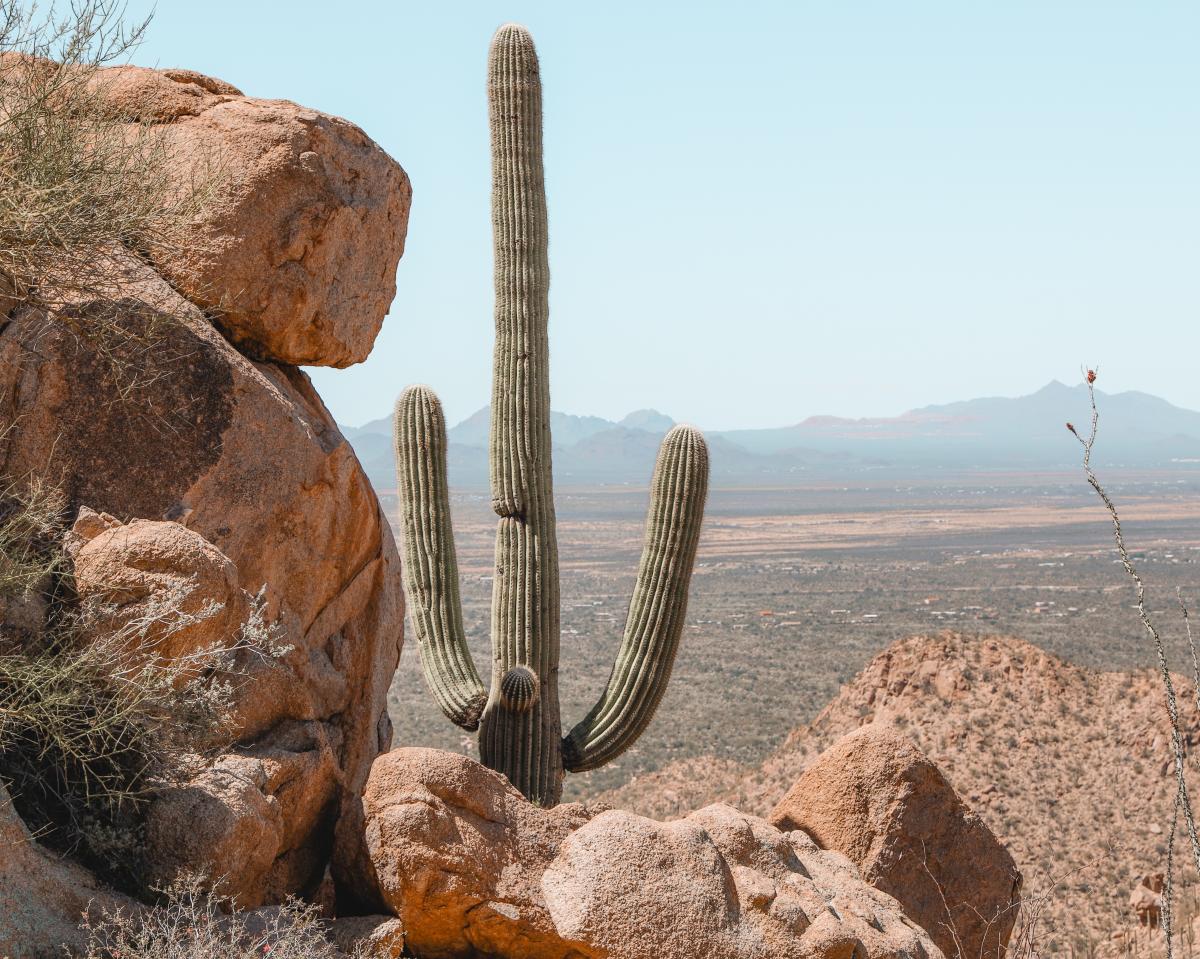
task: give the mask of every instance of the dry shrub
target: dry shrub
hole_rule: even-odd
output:
[[[119,399],[127,399],[141,383],[144,354],[160,345],[166,316],[149,311],[135,333],[120,319],[129,306],[120,302],[131,256],[149,259],[166,254],[183,268],[198,251],[192,222],[209,204],[223,180],[219,162],[212,154],[179,155],[171,140],[143,117],[136,102],[115,113],[107,90],[116,79],[102,68],[123,62],[142,39],[149,21],[126,27],[122,22],[123,6],[115,0],[71,0],[61,11],[18,0],[0,0],[0,314],[24,308],[85,341],[89,350],[113,369]]]
[[[0,598],[14,598],[28,595],[46,584],[48,578],[60,569],[62,560],[60,540],[65,501],[58,490],[44,483],[34,480],[27,484],[25,489],[18,494],[14,488],[0,488]]]
[[[120,273],[120,255],[127,251],[151,255],[158,250],[182,250],[187,223],[204,208],[216,183],[203,163],[181,162],[165,138],[140,117],[114,113],[105,89],[112,81],[100,72],[105,66],[123,61],[142,39],[149,21],[126,27],[122,22],[123,7],[112,0],[72,0],[60,17],[53,6],[44,12],[20,0],[0,0],[0,274],[12,284],[11,297],[52,306],[108,294],[111,277]],[[180,169],[196,169],[190,180],[180,181]]]
[[[167,591],[146,603],[137,616],[104,633],[97,624],[114,621],[108,606],[71,603],[60,525],[51,531],[44,490],[35,497],[10,486],[0,496],[7,509],[0,513],[0,558],[33,556],[0,593],[0,609],[16,608],[30,599],[29,590],[44,590],[42,628],[34,632],[9,630],[7,621],[0,623],[0,773],[23,819],[45,844],[76,855],[112,881],[137,890],[137,854],[144,808],[158,790],[196,773],[208,754],[229,743],[233,697],[250,658],[271,660],[289,651],[278,644],[275,626],[267,621],[261,592],[238,635],[170,661],[144,653],[151,637],[169,636],[208,616],[213,611],[181,612],[183,596]],[[43,539],[57,543],[54,549],[38,545]]]
[[[84,928],[88,935],[87,959],[265,959],[339,959],[343,956],[326,937],[314,906],[292,900],[279,907],[250,914],[234,912],[226,916],[221,903],[197,880],[169,889],[161,906],[134,914],[115,912],[85,919]],[[367,959],[360,952],[355,959]]]

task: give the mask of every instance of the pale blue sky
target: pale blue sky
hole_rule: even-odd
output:
[[[346,371],[316,370],[313,379],[340,422],[355,425],[386,413],[400,387],[419,380],[437,388],[453,423],[488,401],[492,331],[485,62],[491,31],[507,19],[530,26],[542,57],[551,251],[552,403],[557,410],[615,417],[647,405],[710,428],[780,425],[814,414],[891,415],[916,406],[983,395],[1028,393],[1055,377],[1071,381],[1083,361],[1102,363],[1105,390],[1142,389],[1200,409],[1200,25],[1200,3],[1085,0],[670,3],[444,2],[161,0],[140,64],[191,67],[227,79],[253,96],[289,98],[355,121],[403,164],[415,186],[409,238],[391,314],[369,362]]]

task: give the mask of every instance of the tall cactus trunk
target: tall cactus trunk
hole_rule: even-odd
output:
[[[558,803],[562,785],[561,730],[557,683],[559,648],[559,577],[553,493],[549,413],[547,216],[542,159],[542,98],[537,56],[529,34],[517,26],[504,26],[494,35],[489,56],[488,95],[492,150],[492,208],[495,268],[495,347],[490,442],[492,505],[498,516],[492,608],[492,690],[480,724],[480,755],[486,765],[504,773],[523,794],[544,806]],[[533,672],[537,694],[527,698],[508,694],[530,679],[523,669]]]
[[[485,690],[471,659],[463,627],[446,476],[447,438],[440,402],[427,387],[410,387],[398,398],[395,421],[397,474],[406,546],[405,581],[425,674],[439,705],[451,720],[468,731],[479,728],[481,760],[504,775],[530,800],[549,807],[560,799],[564,769],[578,773],[611,761],[635,742],[651,721],[668,684],[682,633],[707,488],[708,454],[702,435],[690,426],[675,426],[663,440],[654,474],[643,551],[623,641],[605,691],[595,707],[562,740],[557,686],[559,662],[559,575],[552,482],[548,360],[548,291],[547,222],[541,150],[541,86],[533,40],[523,28],[510,24],[497,31],[489,55],[488,90],[491,129],[496,311],[490,459],[493,506],[498,517],[492,609],[492,670],[489,690]]]

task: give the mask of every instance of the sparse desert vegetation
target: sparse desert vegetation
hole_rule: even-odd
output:
[[[1128,899],[1143,874],[1163,870],[1171,811],[1170,753],[1152,653],[1133,608],[1131,587],[1114,555],[1107,514],[1075,474],[1038,477],[959,477],[957,483],[894,489],[714,489],[673,684],[645,737],[616,767],[565,780],[568,798],[597,798],[653,816],[675,817],[719,798],[764,815],[815,756],[838,736],[884,713],[919,744],[1015,854],[1030,896],[1039,895],[1042,950],[1116,948],[1110,934],[1141,929]],[[563,555],[564,632],[563,673],[564,710],[594,694],[577,676],[603,667],[623,627],[642,494],[631,489],[561,490],[560,539]],[[1120,473],[1113,480],[1134,552],[1151,582],[1151,607],[1173,617],[1177,590],[1200,579],[1200,481],[1182,469],[1175,473]],[[483,496],[462,493],[455,501],[467,634],[477,655],[486,638],[492,527]],[[397,740],[470,751],[425,704],[419,671],[402,662],[391,697]],[[1170,651],[1182,668],[1189,659],[1181,630],[1169,630]],[[1200,721],[1186,705],[1189,730]]]
[[[1070,662],[1102,670],[1148,667],[1154,664],[1134,612],[1129,584],[1114,557],[1106,514],[1076,475],[1043,477],[959,477],[952,485],[928,484],[899,489],[713,489],[698,555],[688,620],[672,686],[645,738],[610,771],[597,771],[586,785],[569,776],[566,785],[576,796],[608,788],[677,759],[706,755],[757,765],[796,727],[812,719],[877,652],[906,635],[944,629],[1018,636]],[[645,492],[620,488],[559,490],[560,543],[563,560],[563,710],[580,709],[590,699],[623,628],[640,538]],[[1191,585],[1200,566],[1200,478],[1183,472],[1123,475],[1114,479],[1138,555],[1153,578],[1151,602],[1164,611],[1174,610],[1176,587]],[[485,495],[464,490],[453,501],[468,639],[477,658],[485,655],[494,529]],[[428,705],[414,661],[405,659],[392,692],[397,740],[458,748],[459,740]],[[713,712],[712,703],[752,703],[754,708]],[[1171,637],[1173,653],[1187,656],[1181,635]],[[384,509],[394,511],[396,501],[384,492]]]

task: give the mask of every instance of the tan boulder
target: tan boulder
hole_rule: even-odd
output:
[[[171,521],[135,520],[128,525],[113,521],[107,524],[91,509],[76,519],[72,532],[77,543],[74,560],[75,586],[80,599],[93,605],[97,627],[111,633],[124,630],[164,659],[177,659],[207,647],[233,645],[249,615],[249,596],[239,583],[238,570],[229,558],[195,531]]]
[[[1140,926],[1157,929],[1161,921],[1161,917],[1165,884],[1163,873],[1151,873],[1143,876],[1131,894],[1129,902]]]
[[[304,373],[293,368],[249,361],[228,343],[196,309],[147,267],[132,261],[117,304],[82,302],[66,323],[22,310],[0,329],[0,423],[13,424],[0,447],[0,476],[41,476],[61,486],[71,509],[90,508],[79,530],[76,557],[98,591],[109,585],[135,592],[176,581],[200,596],[225,594],[234,608],[265,585],[266,617],[277,622],[288,655],[262,663],[239,689],[235,719],[239,751],[269,745],[301,724],[317,723],[322,732],[288,764],[297,778],[287,785],[303,815],[283,828],[303,834],[283,839],[265,882],[270,895],[307,891],[321,879],[330,850],[331,807],[361,788],[374,755],[391,743],[385,696],[399,656],[403,615],[398,558],[391,532],[368,480]]]
[[[65,944],[79,949],[86,938],[79,927],[85,912],[123,909],[130,913],[138,908],[135,903],[105,889],[85,870],[42,848],[32,837],[13,808],[7,791],[0,782],[0,955],[9,959],[62,959]]]
[[[248,98],[230,84],[191,71],[150,69],[128,66],[103,71],[99,81],[115,111],[133,121],[153,124],[158,135],[167,138],[181,177],[191,177],[201,164],[216,164],[216,192],[194,225],[194,237],[181,256],[157,256],[157,267],[186,298],[215,314],[225,333],[244,351],[257,358],[299,365],[347,366],[366,359],[395,293],[395,271],[403,250],[412,190],[404,170],[361,130],[348,121],[285,101]]]
[[[821,848],[842,853],[858,866],[865,880],[899,900],[908,916],[922,926],[945,954],[977,957],[1002,956],[1015,922],[1021,877],[1010,854],[977,815],[968,810],[939,770],[912,742],[888,725],[869,724],[842,738],[817,759],[773,810],[769,820],[780,829],[806,831]]]
[[[278,801],[266,792],[267,775],[262,763],[251,757],[233,755],[223,757],[189,784],[171,789],[150,808],[146,826],[148,878],[153,886],[166,887],[189,873],[204,877],[246,909],[259,906],[264,898],[262,891],[282,844],[283,820]]]
[[[146,825],[146,870],[152,886],[166,887],[195,873],[207,877],[242,909],[253,909],[267,902],[277,902],[298,889],[312,889],[314,873],[323,868],[331,850],[328,841],[337,807],[339,779],[336,757],[322,722],[286,724],[276,729],[266,740],[221,757],[188,783],[167,789],[150,808]]]
[[[401,959],[404,950],[405,938],[402,924],[394,917],[383,915],[369,915],[338,918],[329,923],[328,937],[342,953],[364,959]]]
[[[616,810],[597,811],[575,803],[546,810],[529,804],[502,776],[465,757],[436,750],[405,748],[384,755],[375,762],[362,801],[362,845],[357,882],[402,922],[409,949],[427,959],[483,955],[529,959],[587,959],[609,956],[625,959],[760,959],[941,956],[931,939],[906,917],[893,899],[863,882],[844,856],[822,851],[802,832],[786,833],[726,806],[711,806],[677,822],[661,823]]]

